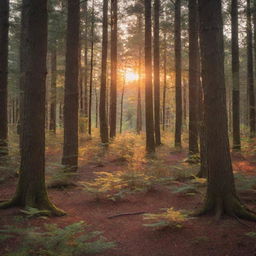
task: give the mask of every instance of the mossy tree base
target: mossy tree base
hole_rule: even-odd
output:
[[[14,197],[12,200],[0,203],[0,209],[6,209],[14,207],[30,208],[28,207],[35,208],[43,211],[41,215],[55,216],[58,217],[66,215],[67,214],[63,211],[54,206],[49,200],[48,197],[44,198],[37,202],[37,200],[35,200],[33,201],[27,198],[25,201],[18,197]]]
[[[203,208],[196,212],[192,214],[193,216],[198,217],[204,215],[213,213],[215,216],[216,220],[220,220],[221,216],[225,215],[250,221],[255,221],[256,223],[256,214],[250,210],[240,202],[240,200],[235,195],[231,195],[221,199],[222,198],[207,197],[204,205]]]

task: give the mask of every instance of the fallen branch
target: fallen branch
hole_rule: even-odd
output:
[[[147,213],[147,212],[142,211],[140,212],[127,213],[123,213],[107,217],[109,219],[111,219],[119,217],[128,216],[137,215],[141,215]]]

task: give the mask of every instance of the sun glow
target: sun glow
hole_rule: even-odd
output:
[[[127,82],[131,82],[135,81],[139,79],[139,75],[132,70],[127,70],[124,72],[125,78],[125,79]]]

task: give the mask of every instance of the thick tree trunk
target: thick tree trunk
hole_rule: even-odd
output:
[[[160,1],[158,0],[154,0],[154,107],[155,127],[155,140],[156,146],[162,145],[161,144],[160,121],[160,54],[159,43],[160,45],[159,38],[159,33],[160,5]]]
[[[76,171],[78,164],[78,84],[79,62],[79,40],[80,6],[80,0],[68,0],[68,14],[67,35],[66,58],[65,85],[64,106],[64,144],[63,151],[62,164],[66,166],[69,170]]]
[[[154,121],[153,102],[152,79],[152,32],[151,11],[152,7],[151,6],[151,0],[144,0],[145,8],[145,102],[146,124],[146,149],[147,153],[151,153],[155,152],[155,148],[154,127]]]
[[[181,0],[176,0],[175,3],[175,56],[175,86],[176,90],[175,94],[176,104],[176,111],[175,130],[175,147],[181,147],[182,117],[182,96],[181,75]]]
[[[204,210],[199,213],[215,212],[217,220],[223,213],[233,216],[241,217],[247,219],[256,220],[256,217],[248,211],[241,204],[236,194],[230,154],[229,148],[227,118],[225,81],[224,70],[224,59],[223,30],[221,0],[210,1],[206,0],[199,0],[200,32],[200,39],[202,66],[202,79],[204,91],[205,116],[206,132],[206,138],[208,173],[208,185]]]
[[[57,91],[56,87],[57,79],[57,54],[56,43],[57,43],[56,41],[54,46],[53,44],[53,48],[51,52],[51,85],[50,108],[50,125],[49,129],[55,133],[56,133],[56,103]]]
[[[8,135],[8,120],[7,97],[8,69],[8,43],[9,21],[9,0],[1,0],[0,3],[0,156],[7,155],[8,153],[8,141],[7,143]]]
[[[198,27],[199,29],[198,22],[198,5],[197,0],[189,0],[189,156],[193,157],[195,155],[199,153],[198,144],[198,104],[199,100],[198,98],[199,86],[198,81],[199,83],[198,77],[200,70],[198,59],[199,57],[199,48]]]
[[[252,40],[252,36],[251,7],[251,0],[247,0],[247,7],[246,11],[247,17],[247,85],[248,89],[249,109],[249,120],[250,134],[250,138],[255,137],[255,133],[256,129],[255,124],[255,105],[254,84],[253,63],[253,53]]]
[[[101,78],[100,99],[99,113],[100,117],[100,130],[101,142],[105,144],[106,143],[108,143],[108,129],[106,111],[106,89],[107,69],[107,64],[108,44],[108,0],[103,0],[103,32],[102,37],[103,35],[102,46],[102,57]]]
[[[23,7],[22,11],[26,20],[26,27],[23,29],[25,42],[26,52],[25,64],[24,69],[24,78],[23,82],[24,88],[24,94],[23,109],[24,113],[22,136],[21,162],[22,168],[20,172],[19,180],[14,198],[9,202],[1,204],[0,208],[6,208],[11,206],[32,207],[44,210],[48,210],[51,215],[63,215],[63,212],[54,207],[48,198],[45,185],[45,107],[46,77],[46,64],[47,42],[47,1],[43,0],[31,1],[33,0],[23,0]]]
[[[117,0],[111,0],[111,77],[110,98],[110,137],[112,138],[116,136],[116,123],[117,103],[117,8],[118,8],[117,4]]]

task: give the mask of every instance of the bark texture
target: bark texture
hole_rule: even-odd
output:
[[[111,0],[111,76],[110,97],[110,137],[112,138],[116,136],[116,125],[117,105],[117,10],[118,6],[117,4],[117,0]]]
[[[198,22],[198,5],[197,0],[189,0],[189,156],[193,157],[195,155],[199,153],[198,144],[198,106],[199,98],[198,100],[199,86],[199,81],[198,77],[200,72],[199,61],[198,62],[199,56],[199,48],[198,27],[199,29]]]
[[[66,62],[65,81],[64,104],[64,141],[62,163],[64,165],[70,170],[75,171],[77,170],[78,160],[78,105],[79,101],[78,94],[78,87],[79,65],[79,38],[80,16],[80,0],[68,0],[67,42],[66,51]]]
[[[0,208],[5,208],[13,206],[28,207],[32,207],[44,210],[48,210],[51,215],[63,215],[63,212],[54,207],[48,198],[45,185],[45,104],[46,82],[46,65],[47,43],[47,1],[43,0],[23,0],[22,11],[25,19],[27,20],[26,25],[23,29],[25,42],[25,52],[28,53],[25,58],[23,87],[24,85],[23,118],[23,127],[21,137],[22,141],[21,156],[21,167],[16,193],[13,199],[6,203],[1,204]]]
[[[0,156],[7,155],[8,153],[8,145],[7,141],[8,137],[8,119],[7,104],[7,100],[8,66],[8,43],[9,21],[9,0],[2,0],[0,3],[0,59]]]
[[[155,140],[156,146],[162,145],[161,144],[160,121],[160,45],[159,32],[160,6],[160,1],[158,0],[154,0],[154,107],[155,127]]]
[[[201,214],[213,211],[218,219],[223,214],[244,218],[256,221],[256,217],[245,208],[240,202],[236,194],[230,154],[229,148],[228,133],[225,84],[224,67],[223,25],[222,20],[222,13],[221,0],[210,1],[206,0],[199,0],[200,32],[200,41],[202,65],[202,78],[204,93],[205,117],[207,157],[208,177],[208,183],[206,199],[204,209],[199,213]]]
[[[233,91],[232,99],[233,113],[233,125],[232,123],[233,131],[233,149],[236,150],[240,150],[241,148],[240,133],[240,90],[239,92],[240,85],[239,64],[239,52],[238,31],[238,5],[237,0],[232,0],[231,7],[231,11],[232,33],[232,69]]]
[[[145,7],[145,102],[146,124],[146,149],[147,153],[151,153],[155,152],[155,146],[154,125],[154,120],[153,101],[152,78],[152,32],[151,11],[152,7],[151,6],[151,0],[146,0],[144,1]]]
[[[108,126],[107,122],[106,103],[106,96],[107,98],[106,92],[107,72],[107,64],[108,44],[108,0],[104,0],[103,3],[103,32],[102,37],[103,35],[102,44],[102,55],[101,78],[100,99],[99,113],[100,119],[100,130],[101,142],[105,144],[106,142],[107,144],[109,140],[108,137]]]
[[[181,74],[181,0],[176,0],[175,3],[175,26],[174,24],[175,30],[175,84],[176,92],[175,90],[176,107],[176,111],[175,130],[175,147],[181,147],[181,143],[182,121],[182,95]]]

